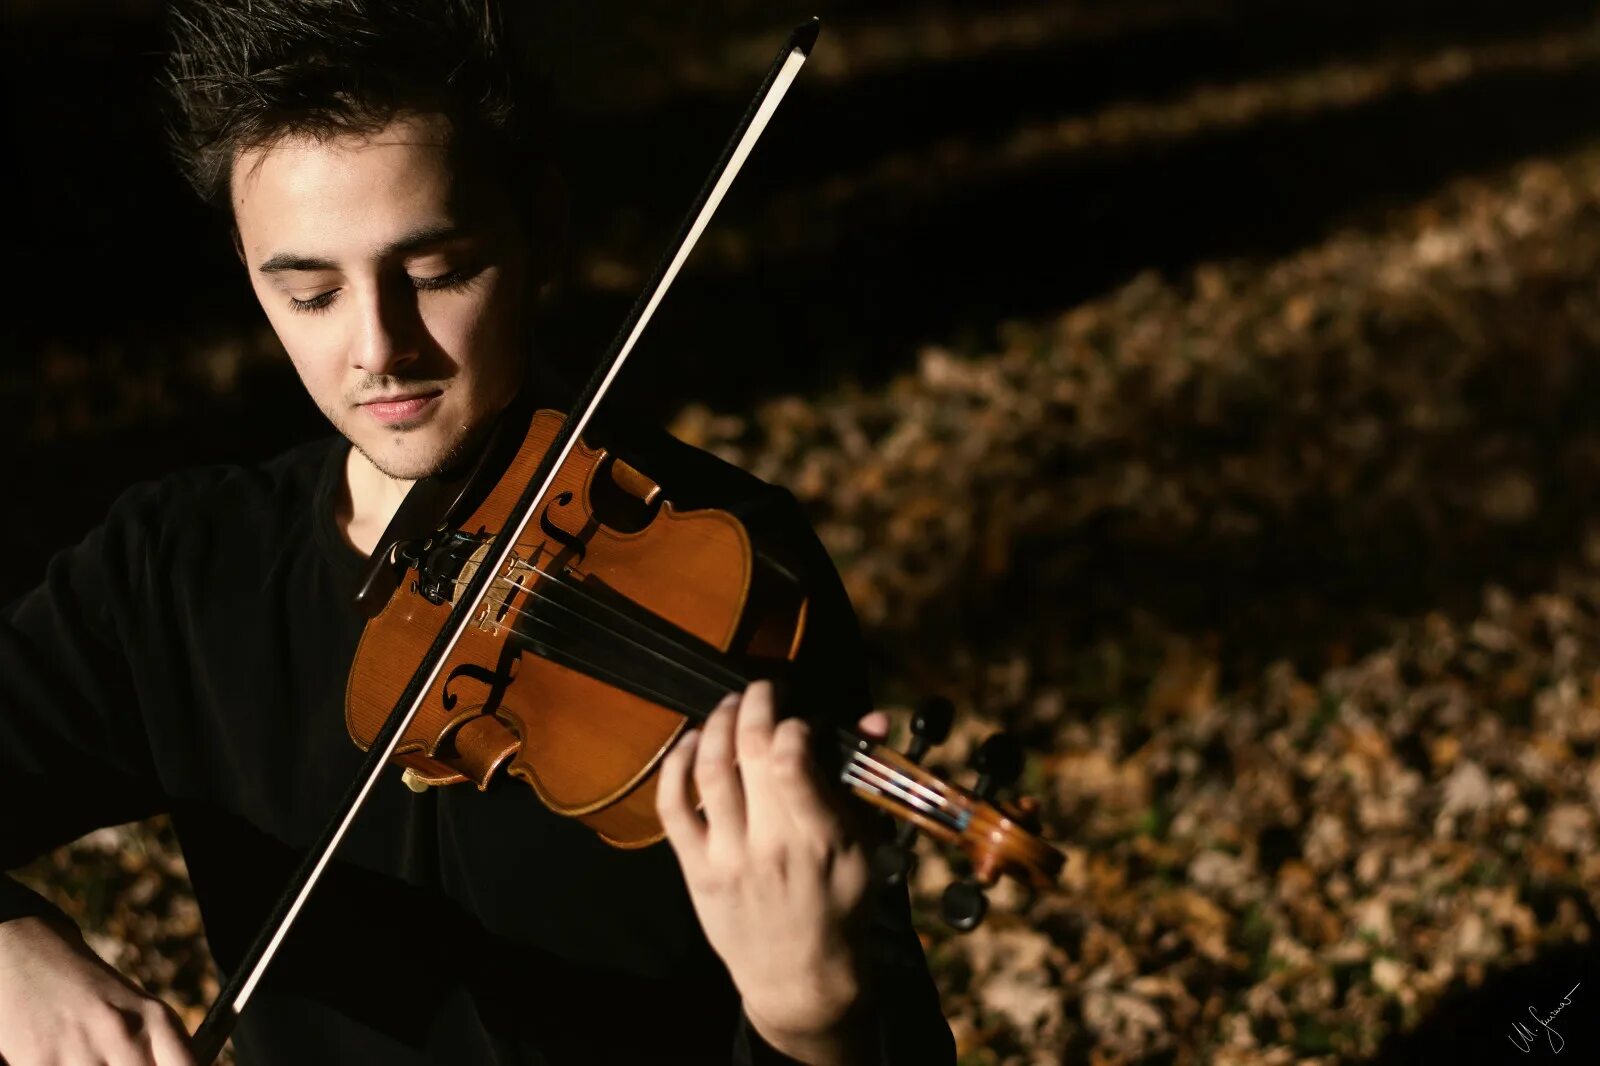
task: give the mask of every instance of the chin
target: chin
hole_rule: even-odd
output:
[[[456,442],[429,438],[433,436],[422,429],[399,433],[389,432],[371,436],[343,433],[355,449],[379,471],[388,477],[403,480],[417,480],[438,472],[446,466],[457,450]]]
[[[363,453],[381,473],[392,479],[408,481],[416,481],[436,473],[443,468],[441,463],[433,462],[419,462],[407,457],[397,460],[392,460],[363,450]]]
[[[469,450],[469,444],[476,436],[463,427],[460,432],[446,435],[437,433],[438,420],[434,424],[399,433],[389,432],[379,435],[376,440],[364,442],[351,438],[355,446],[381,472],[391,478],[413,481],[446,471],[456,465]]]
[[[455,449],[442,447],[424,449],[404,448],[369,448],[358,446],[364,455],[377,469],[388,477],[404,480],[416,480],[436,474],[448,466],[455,453]]]

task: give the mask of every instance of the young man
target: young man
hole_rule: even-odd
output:
[[[196,188],[231,213],[240,262],[307,390],[340,433],[257,467],[191,470],[126,492],[101,527],[51,562],[44,584],[6,610],[0,637],[0,869],[91,829],[167,810],[181,839],[214,956],[230,972],[361,762],[341,714],[346,676],[362,623],[349,604],[358,572],[412,481],[465,460],[518,388],[559,409],[564,392],[527,352],[524,312],[546,262],[538,157],[521,119],[515,81],[478,0],[209,0],[180,8],[172,66],[180,155]],[[665,758],[657,804],[671,844],[621,852],[545,808],[521,781],[410,792],[395,773],[372,798],[234,1031],[241,1063],[529,1063],[772,1062],[930,1064],[954,1058],[904,892],[869,884],[864,840],[807,763],[805,727],[795,718],[776,725],[769,686],[753,685]],[[186,1063],[186,1037],[170,1012],[101,963],[59,911],[0,876],[0,1058],[7,1063]],[[814,605],[798,664],[834,695],[811,717],[850,724],[870,709],[855,622],[836,574],[792,497],[657,431],[617,439],[678,505],[726,507],[809,582]]]

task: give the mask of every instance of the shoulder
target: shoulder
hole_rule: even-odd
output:
[[[150,496],[167,506],[176,508],[250,502],[267,505],[280,500],[305,497],[315,492],[326,466],[335,456],[343,454],[344,439],[335,435],[298,445],[264,462],[249,464],[218,464],[182,469],[129,491]]]
[[[289,522],[309,520],[314,489],[324,464],[332,457],[336,441],[317,441],[256,465],[217,465],[184,469],[160,478],[135,483],[120,494],[102,520],[73,544],[52,555],[37,586],[8,605],[7,615],[14,621],[42,609],[104,620],[136,615],[165,601],[166,592],[185,586],[203,591],[215,581],[238,572],[250,551],[289,531]]]
[[[217,464],[188,468],[129,486],[113,504],[97,535],[156,554],[193,545],[215,543],[230,534],[270,533],[311,519],[313,501],[330,464],[342,451],[342,438],[332,436],[295,447],[268,460],[254,464]]]

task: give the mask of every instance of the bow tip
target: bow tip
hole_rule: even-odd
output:
[[[791,48],[800,50],[803,54],[808,55],[816,40],[820,31],[820,17],[814,16],[794,29],[791,40]]]

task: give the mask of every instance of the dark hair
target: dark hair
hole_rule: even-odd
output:
[[[439,112],[450,120],[453,151],[463,151],[494,168],[514,188],[537,190],[549,186],[542,173],[546,168],[530,113],[536,95],[520,80],[498,14],[486,0],[179,0],[170,11],[172,48],[162,77],[175,105],[169,127],[171,145],[185,177],[203,199],[229,212],[231,167],[238,151],[293,135],[319,138],[377,130],[403,111]],[[533,223],[539,206],[522,203],[526,222]]]

